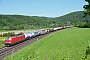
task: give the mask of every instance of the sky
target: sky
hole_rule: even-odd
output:
[[[62,16],[69,13],[77,11],[83,11],[84,9],[83,10],[83,5],[88,4],[84,1],[86,0],[0,0],[0,14],[7,14],[14,15],[12,14],[18,15],[16,14],[21,15],[34,16],[38,16],[53,17],[57,17]]]

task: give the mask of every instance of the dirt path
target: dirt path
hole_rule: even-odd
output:
[[[17,30],[15,31],[10,31],[4,32],[0,32],[0,34],[2,34],[10,32],[15,32],[13,33],[17,34],[21,32],[24,32],[22,33],[26,32],[37,31],[39,30],[24,30],[26,31],[22,30]]]

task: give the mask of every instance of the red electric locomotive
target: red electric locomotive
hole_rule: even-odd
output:
[[[18,35],[6,37],[5,44],[6,46],[15,45],[13,44],[18,43],[25,40],[25,35],[18,34]]]

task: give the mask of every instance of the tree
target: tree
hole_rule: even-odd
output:
[[[90,0],[84,0],[89,3],[88,4],[83,6],[84,10],[85,10],[83,18],[84,16],[85,18],[88,14],[90,17]]]
[[[84,15],[83,17],[86,17],[88,15],[90,16],[90,0],[84,0],[89,3],[88,4],[83,6],[84,10],[85,10]],[[88,55],[90,56],[90,44],[89,44],[89,46],[87,47],[87,50],[86,49],[85,56],[83,57],[83,60],[86,60]],[[88,23],[88,22],[87,23]],[[89,25],[89,24],[88,25]],[[90,42],[89,42],[90,43]]]

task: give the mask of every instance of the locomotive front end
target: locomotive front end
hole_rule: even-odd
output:
[[[12,38],[10,37],[6,37],[5,42],[6,47],[7,46],[12,45]]]

